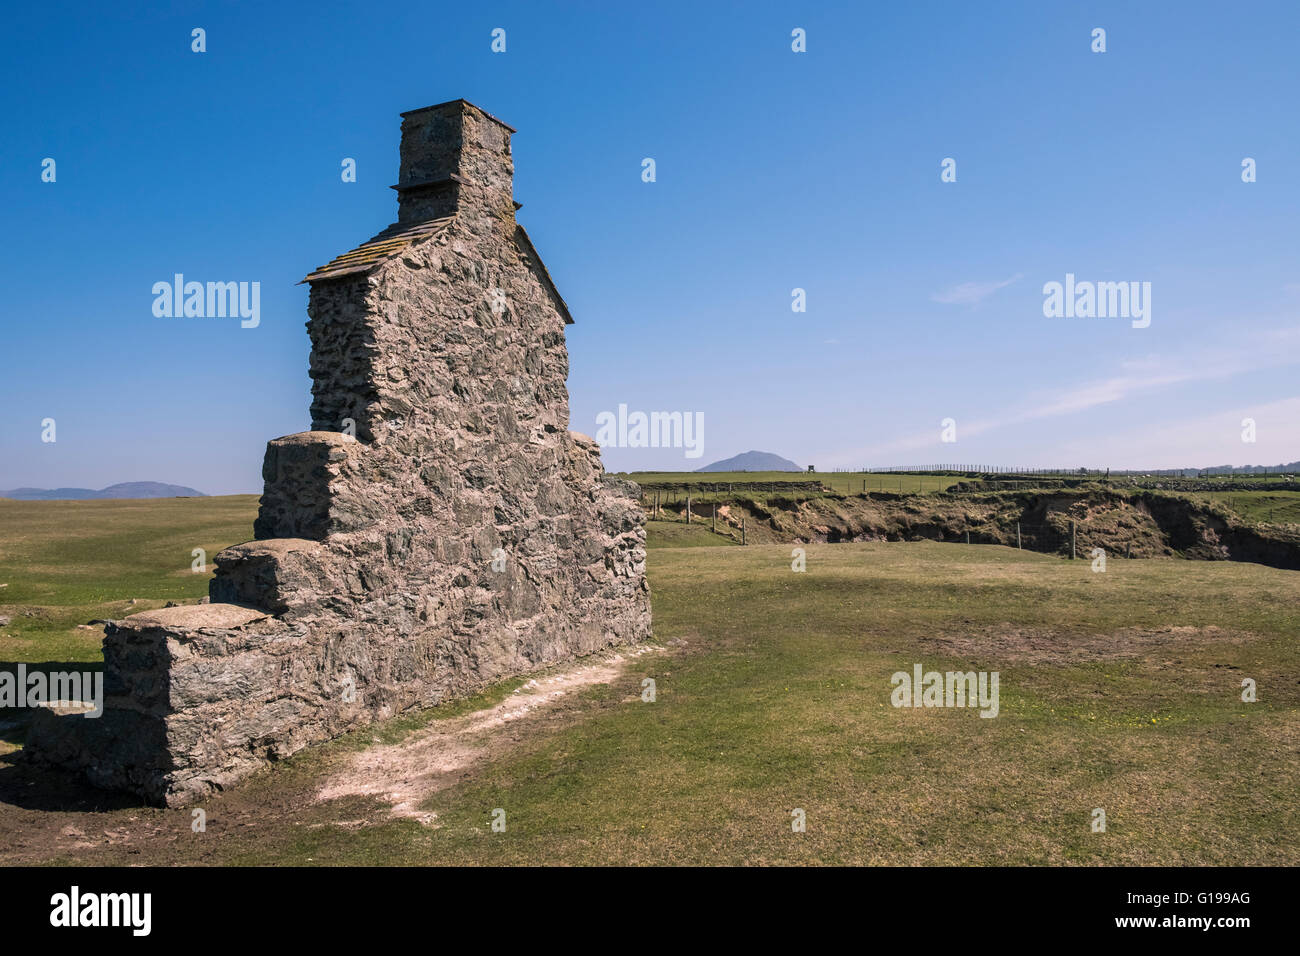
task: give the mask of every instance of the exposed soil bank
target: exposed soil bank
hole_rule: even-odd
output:
[[[1016,546],[1019,525],[1019,545],[1032,551],[1069,554],[1071,521],[1075,522],[1076,552],[1081,559],[1098,547],[1109,556],[1156,557],[1246,561],[1300,571],[1300,532],[1293,526],[1248,524],[1220,505],[1153,491],[1121,491],[1094,488],[901,495],[874,493],[846,497],[830,495],[803,500],[772,498],[761,500],[739,496],[733,502],[718,505],[719,529],[735,536],[743,518],[749,543],[935,540]],[[712,504],[693,509],[695,515],[706,520]],[[681,507],[665,510],[684,515]]]

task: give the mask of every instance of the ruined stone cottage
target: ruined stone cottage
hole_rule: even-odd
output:
[[[643,521],[635,485],[604,476],[596,443],[568,430],[566,305],[516,215],[509,126],[462,99],[403,114],[397,223],[308,275],[312,430],[269,442],[255,539],[217,554],[209,604],[142,612],[107,627],[104,644],[106,708],[101,718],[38,712],[25,748],[33,760],[79,769],[97,786],[134,791],[153,802],[181,805],[232,783],[263,764],[376,719],[472,692],[483,685],[616,644],[641,642],[651,635]]]

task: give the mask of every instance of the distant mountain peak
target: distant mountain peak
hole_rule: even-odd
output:
[[[805,469],[793,462],[774,453],[752,450],[727,459],[721,460],[697,469],[697,472],[747,471],[754,472],[776,471],[781,472],[800,472]]]
[[[59,488],[55,489],[23,488],[0,491],[0,498],[19,500],[74,500],[135,499],[179,497],[205,497],[205,494],[192,488],[158,482],[145,481],[120,483],[98,490],[79,488]]]

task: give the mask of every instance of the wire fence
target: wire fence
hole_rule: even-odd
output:
[[[1033,467],[981,464],[943,464],[913,465],[830,469],[829,474],[920,474],[985,478],[1004,476],[1020,476],[1034,478],[1179,478],[1243,480],[1277,478],[1300,478],[1300,472],[1293,465],[1274,468],[1262,467],[1258,470],[1229,472],[1212,469],[1138,469]]]
[[[979,464],[937,464],[858,468],[854,469],[833,469],[831,473],[848,472],[871,474],[893,474],[900,473],[915,474],[956,475],[974,477],[997,475],[1021,475],[1031,477],[1085,477],[1106,476],[1112,473],[1110,469],[1072,468],[1033,468],[1014,466]]]

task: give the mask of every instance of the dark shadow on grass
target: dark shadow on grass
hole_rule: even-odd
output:
[[[32,762],[20,748],[0,756],[0,805],[6,804],[27,809],[70,812],[92,812],[149,806],[138,797],[93,788],[80,774]],[[34,710],[29,707],[0,707],[0,741],[17,748],[24,745]],[[56,661],[22,662],[26,674],[76,671],[93,674],[103,670],[102,663]],[[17,676],[19,663],[10,661],[0,662],[0,670]]]
[[[102,812],[132,808],[146,808],[150,805],[137,796],[100,790],[89,785],[82,776],[68,771],[34,764],[19,750],[0,756],[0,806],[7,805],[24,809],[57,812]]]

